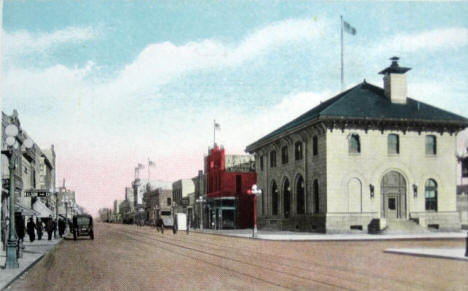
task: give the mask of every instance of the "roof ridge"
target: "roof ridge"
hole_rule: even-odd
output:
[[[361,86],[368,84],[364,81],[360,83],[345,91],[344,91],[337,96],[341,95],[343,95],[334,102],[333,102],[327,106],[327,107],[320,111],[319,116],[320,114],[321,113],[327,111],[327,110],[333,108],[331,107],[335,106],[344,100],[348,95],[351,91],[353,91],[359,87],[363,87]]]

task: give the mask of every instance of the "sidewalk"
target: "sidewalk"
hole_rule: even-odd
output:
[[[467,237],[467,232],[434,232],[413,234],[409,233],[376,234],[358,233],[336,234],[308,233],[302,232],[280,231],[268,231],[258,230],[256,239],[264,240],[287,241],[364,241],[387,240],[417,240],[440,239],[463,239]],[[204,229],[203,231],[197,229],[192,229],[191,231],[195,232],[219,235],[248,238],[252,238],[252,229],[221,230]]]
[[[0,266],[2,266],[2,269],[0,269],[0,290],[6,289],[12,282],[18,278],[42,258],[46,254],[57,244],[62,240],[61,238],[53,239],[49,241],[47,239],[47,234],[45,239],[39,240],[35,240],[33,243],[29,242],[29,238],[25,237],[24,247],[22,258],[18,258],[19,268],[15,269],[4,269],[6,258],[6,253],[2,251],[0,255]]]

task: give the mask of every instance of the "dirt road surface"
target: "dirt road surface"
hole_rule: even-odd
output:
[[[412,247],[464,247],[464,240],[344,242],[275,242],[193,233],[178,232],[177,236],[166,230],[163,235],[152,228],[113,224],[95,224],[95,241],[84,238],[74,241],[70,239],[64,240],[21,278],[11,285],[10,290],[253,290],[408,290],[468,290],[468,263],[462,261],[408,256],[384,253],[385,248]]]

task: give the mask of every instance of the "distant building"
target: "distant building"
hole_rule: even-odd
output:
[[[372,231],[397,224],[401,226],[411,224],[444,230],[460,230],[460,221],[456,206],[456,161],[454,157],[456,133],[468,126],[468,119],[407,97],[406,73],[410,68],[400,67],[397,62],[398,58],[394,58],[391,66],[380,72],[384,77],[384,88],[379,87],[363,82],[318,105],[297,118],[246,147],[246,151],[256,155],[258,184],[264,193],[258,198],[257,208],[259,219],[259,226],[287,230],[338,232],[354,230]]]
[[[192,226],[199,228],[201,224],[206,225],[208,224],[208,214],[206,205],[196,201],[203,201],[200,199],[206,199],[206,188],[207,178],[203,171],[199,169],[198,175],[192,178],[194,185],[194,192],[193,199],[189,199],[189,204],[194,210],[192,214]],[[203,217],[204,222],[201,221],[202,217]]]
[[[214,148],[210,149],[208,155],[205,159],[205,172],[207,176],[207,188],[208,226],[215,229],[236,228],[247,228],[253,226],[253,198],[246,193],[256,182],[257,175],[254,168],[254,160],[253,156],[245,155],[225,155],[225,150],[215,145]]]
[[[173,195],[172,190],[165,189],[161,188],[157,188],[148,191],[144,193],[145,219],[146,224],[152,225],[156,225],[156,219],[163,218],[165,225],[168,226],[172,225],[173,207]]]
[[[172,185],[172,190],[175,206],[175,211],[178,213],[186,213],[189,218],[191,223],[193,222],[193,218],[195,195],[195,184],[193,179],[182,179],[175,181]]]

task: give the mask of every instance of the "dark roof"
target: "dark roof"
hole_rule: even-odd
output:
[[[463,117],[407,97],[407,104],[399,104],[393,103],[385,96],[382,88],[375,86],[364,81],[352,88],[345,91],[313,108],[295,119],[270,133],[247,147],[248,148],[301,125],[312,120],[322,118],[353,119],[376,119],[380,120],[384,119],[404,121],[421,121],[432,122],[455,123],[465,127],[468,126],[468,119]]]

